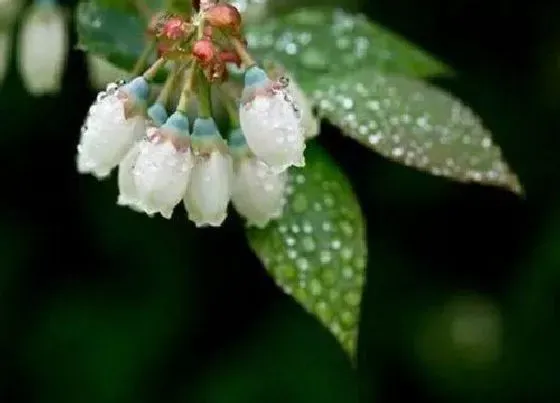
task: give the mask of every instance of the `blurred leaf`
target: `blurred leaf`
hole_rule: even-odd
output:
[[[338,0],[251,0],[228,0],[228,3],[232,4],[238,8],[242,13],[246,24],[256,23],[267,17],[273,16],[277,16],[288,13],[297,8],[317,6],[335,6],[342,7],[346,10],[355,10],[360,8],[360,0],[346,0],[342,6]]]
[[[129,0],[96,0],[97,3],[102,6],[112,8],[129,11],[136,11],[135,7],[134,6],[134,2]]]
[[[79,3],[76,13],[76,21],[78,37],[78,47],[83,50],[104,57],[111,62],[124,69],[130,71],[143,51],[146,45],[144,24],[140,19],[137,14],[100,5],[98,1],[88,1]],[[155,51],[150,61],[155,61]]]
[[[316,145],[309,144],[306,151],[306,166],[302,169],[292,169],[290,173],[289,196],[283,217],[262,230],[252,229],[247,232],[251,246],[280,287],[293,297],[330,329],[351,357],[355,358],[361,296],[365,278],[366,251],[364,223],[359,205],[345,176],[323,150]]]
[[[380,71],[418,77],[433,76],[450,72],[450,68],[404,39],[386,29],[367,20],[365,16],[357,14],[349,14],[337,8],[322,7],[298,10],[279,18],[267,19],[265,24],[247,26],[246,32],[249,48],[262,61],[272,60],[280,63],[292,72],[305,91],[313,90],[318,77],[327,74],[340,76],[350,71],[373,65]]]
[[[518,179],[503,160],[499,147],[493,144],[490,133],[475,114],[458,100],[446,92],[415,79],[398,76],[385,75],[372,69],[364,69],[345,76],[331,74],[320,79],[312,96],[318,108],[320,115],[341,128],[344,133],[371,149],[397,162],[440,176],[463,182],[476,182],[505,188],[516,193],[523,193]]]
[[[144,12],[162,10],[168,0],[88,0],[94,2],[103,7],[108,8],[115,9],[141,15]],[[190,10],[191,0],[171,0],[172,7],[176,8],[180,8],[184,10]]]

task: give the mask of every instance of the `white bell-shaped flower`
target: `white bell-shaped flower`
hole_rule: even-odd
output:
[[[231,195],[231,187],[233,171],[232,160],[227,151],[227,147],[220,135],[213,119],[199,119],[195,119],[191,138],[195,161],[187,191],[184,198],[184,204],[190,220],[194,222],[197,227],[211,226],[216,227],[220,226],[227,217],[227,210]]]
[[[54,0],[38,0],[27,9],[23,20],[19,38],[18,62],[23,81],[28,91],[35,95],[53,94],[59,91],[68,47],[68,40],[64,12]]]
[[[138,157],[140,154],[140,150],[139,143],[136,143],[125,156],[118,167],[118,183],[119,193],[117,201],[117,204],[121,206],[127,206],[136,211],[141,212],[142,210],[138,198],[134,177],[134,171]],[[157,130],[153,127],[147,128],[148,132]]]
[[[116,81],[127,75],[126,71],[116,66],[102,57],[88,53],[87,59],[89,76],[91,86],[96,89],[101,89],[105,87],[106,83]]]
[[[187,117],[180,112],[174,112],[163,126],[146,139],[139,143],[139,154],[133,172],[138,202],[142,209],[148,214],[159,213],[165,218],[170,219],[174,208],[181,200],[186,192],[193,164],[193,157],[190,146],[189,129],[189,122]]]
[[[137,188],[135,182],[134,170],[140,153],[140,145],[141,141],[137,141],[131,148],[122,160],[118,167],[118,180],[119,194],[117,204],[123,206],[127,206],[136,211],[143,212],[142,204],[138,196]],[[163,105],[159,103],[156,103],[148,109],[147,114],[149,118],[147,124],[146,133],[146,137],[150,138],[155,135],[157,128],[161,126],[167,119],[167,113]]]
[[[9,66],[11,53],[11,45],[10,47],[11,37],[9,30],[0,30],[0,86],[4,80]]]
[[[304,155],[305,145],[305,139],[300,112],[284,83],[271,81],[262,69],[255,67],[251,67],[245,73],[245,88],[243,92],[239,115],[241,126],[246,138],[247,143],[252,152],[275,172],[282,172],[290,166],[296,166],[301,167],[305,165]]]
[[[100,179],[109,175],[111,170],[118,165],[132,146],[134,142],[142,138],[146,134],[145,109],[145,101],[149,92],[149,86],[144,78],[138,77],[122,87],[117,84],[109,84],[106,91],[100,92],[96,100],[90,108],[85,122],[81,130],[81,136],[78,148],[77,165],[79,173],[91,173]]]
[[[230,134],[229,141],[231,153],[233,155],[234,173],[232,188],[232,203],[241,216],[245,218],[248,226],[265,227],[271,220],[279,218],[282,214],[285,201],[285,191],[287,180],[287,172],[275,173],[265,164],[254,157],[248,148],[241,130],[237,129]]]

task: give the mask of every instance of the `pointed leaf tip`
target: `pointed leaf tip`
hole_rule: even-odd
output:
[[[439,176],[462,182],[473,182],[505,188],[522,196],[523,191],[518,179],[503,159],[500,148],[493,143],[490,132],[484,127],[479,117],[460,101],[444,91],[416,79],[399,76],[385,75],[373,69],[364,69],[344,76],[330,75],[320,79],[312,96],[320,115],[342,129],[343,133],[382,155],[402,164]]]
[[[361,298],[365,280],[366,250],[364,221],[359,205],[345,176],[325,152],[314,144],[309,144],[306,153],[306,165],[303,169],[291,169],[287,201],[282,218],[262,230],[248,229],[248,236],[250,245],[279,286],[322,322],[335,336],[352,359],[355,358]]]

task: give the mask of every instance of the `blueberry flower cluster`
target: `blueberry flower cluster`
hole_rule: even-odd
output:
[[[163,13],[156,15],[148,28],[156,46],[158,58],[143,74],[125,82],[110,83],[98,96],[90,108],[81,132],[77,157],[77,168],[80,173],[91,174],[100,179],[106,178],[117,167],[119,189],[118,204],[152,216],[158,213],[169,219],[176,206],[182,202],[189,218],[197,227],[220,226],[226,218],[230,202],[249,225],[260,227],[281,216],[284,204],[288,167],[303,167],[306,132],[301,110],[294,99],[293,87],[286,78],[272,78],[256,64],[247,50],[241,31],[241,15],[232,5],[205,2],[189,18]],[[230,118],[228,136],[223,136],[214,119],[211,97],[213,90],[219,95]],[[243,72],[242,85],[237,97],[219,89],[231,78],[228,68],[231,64]],[[167,78],[156,99],[152,97],[155,90],[154,79],[163,72],[167,72]],[[179,102],[172,102],[172,95],[179,88]],[[191,111],[193,103],[197,106],[195,114]]]

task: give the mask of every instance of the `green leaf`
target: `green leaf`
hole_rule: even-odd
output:
[[[134,2],[130,0],[95,0],[100,6],[122,10],[124,10],[130,12],[135,12],[137,11],[135,7]]]
[[[342,77],[335,73],[320,79],[312,96],[320,115],[341,128],[345,134],[384,156],[411,167],[461,182],[476,182],[505,188],[516,193],[523,193],[517,177],[503,160],[499,147],[494,144],[490,133],[475,114],[458,100],[446,92],[415,79],[398,76],[385,75],[372,69],[364,69]]]
[[[237,7],[243,15],[245,24],[251,24],[261,22],[263,18],[285,14],[290,12],[297,8],[321,6],[340,6],[339,0],[228,0],[227,2]],[[360,4],[359,0],[346,0],[343,7],[347,10],[352,10],[359,9]]]
[[[254,229],[247,230],[250,245],[278,284],[286,293],[290,294],[308,311],[317,317],[336,337],[350,356],[355,358],[361,296],[365,280],[366,248],[364,223],[359,205],[345,176],[325,152],[318,146],[311,143],[307,147],[305,168],[291,170],[287,204],[282,218],[262,230]]]
[[[88,1],[79,3],[76,13],[76,21],[78,37],[78,48],[105,58],[120,68],[130,71],[142,53],[146,45],[145,34],[145,24],[136,13],[102,5],[99,1]],[[154,62],[156,58],[154,53],[149,61]]]
[[[283,17],[266,19],[266,24],[251,25],[245,29],[250,50],[262,61],[270,60],[279,62],[288,70],[293,73],[304,90],[312,90],[318,77],[325,74],[337,75],[341,76],[350,71],[374,65],[380,71],[418,77],[432,76],[451,72],[448,67],[404,39],[386,29],[367,20],[365,16],[358,14],[350,14],[336,8],[322,7],[297,10]]]

